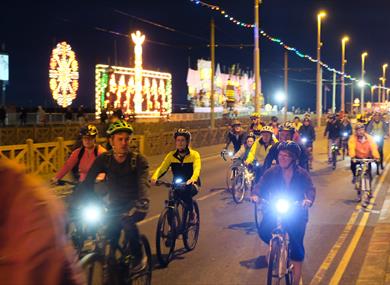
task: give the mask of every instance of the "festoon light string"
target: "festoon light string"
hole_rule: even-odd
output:
[[[207,3],[203,1],[197,0],[189,0],[197,5],[208,8],[216,12],[219,12],[221,16],[222,16],[234,24],[246,28],[253,28],[256,26],[253,24],[246,23],[237,19],[230,15],[224,10],[221,7]],[[289,46],[280,39],[271,36],[264,31],[260,29],[260,35],[273,42],[280,45],[285,49],[296,54],[299,58],[304,58],[314,63],[318,63],[318,60],[314,58],[307,54],[305,54],[298,50],[297,48]],[[320,65],[324,68],[330,72],[333,72],[342,76],[355,82],[359,82],[359,79],[351,76],[351,75],[344,73],[331,67],[327,64],[321,61],[320,60]],[[390,88],[380,86],[365,82],[365,85],[371,87],[375,89],[378,88],[388,90],[389,92]]]

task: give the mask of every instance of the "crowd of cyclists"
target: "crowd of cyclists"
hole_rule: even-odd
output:
[[[177,129],[173,135],[175,149],[168,153],[153,175],[149,178],[149,165],[146,157],[129,149],[129,142],[134,131],[131,125],[119,117],[111,119],[107,132],[108,142],[105,147],[97,144],[96,139],[98,135],[97,128],[91,124],[80,128],[80,146],[76,147],[65,164],[52,179],[53,184],[59,182],[67,173],[72,172],[79,184],[74,192],[72,201],[76,203],[86,199],[98,199],[94,189],[97,180],[107,182],[106,202],[115,216],[123,216],[120,220],[110,222],[109,226],[113,239],[119,239],[121,229],[130,240],[130,251],[134,259],[131,270],[135,272],[142,271],[146,264],[145,258],[142,254],[137,223],[146,217],[150,204],[149,193],[150,184],[156,185],[159,179],[171,168],[174,180],[183,179],[186,185],[178,195],[190,213],[190,219],[195,219],[193,209],[193,197],[199,192],[201,167],[200,153],[191,148],[191,133],[185,129]],[[315,200],[316,192],[309,173],[313,168],[313,147],[316,140],[316,133],[309,114],[304,115],[302,120],[296,116],[293,121],[280,123],[277,117],[272,117],[269,123],[262,122],[260,114],[255,112],[250,117],[251,122],[246,131],[239,120],[233,120],[226,136],[226,142],[223,153],[233,144],[233,164],[239,159],[255,173],[255,185],[251,194],[251,201],[259,202],[286,191],[297,201],[301,201],[302,210],[287,221],[293,267],[294,284],[299,284],[305,252],[303,243],[308,217],[308,208],[312,206]],[[356,163],[354,159],[374,158],[378,161],[377,172],[384,168],[383,153],[384,140],[388,133],[388,126],[380,112],[375,112],[372,117],[359,116],[353,127],[348,116],[342,113],[328,115],[324,135],[328,140],[328,159],[331,163],[331,145],[338,145],[340,149],[345,141],[351,159],[352,183],[356,181]],[[261,239],[269,244],[271,232],[277,222],[271,213],[265,213],[259,230]],[[123,214],[135,211],[130,217]],[[67,284],[80,284],[75,281]],[[43,284],[56,284],[48,282]]]

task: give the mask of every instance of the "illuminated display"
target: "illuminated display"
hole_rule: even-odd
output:
[[[138,31],[130,35],[135,46],[134,51],[135,57],[134,68],[112,66],[101,64],[96,65],[95,76],[96,74],[95,94],[96,116],[99,117],[103,108],[107,110],[120,109],[126,114],[133,114],[139,117],[157,117],[166,115],[171,113],[172,105],[172,78],[171,74],[147,70],[142,67],[142,45],[145,40],[145,36]]]
[[[53,50],[50,58],[49,69],[49,84],[51,92],[53,97],[57,102],[60,106],[65,107],[69,106],[76,97],[79,86],[79,74],[78,70],[79,68],[74,51],[72,51],[71,46],[65,42],[60,42]]]

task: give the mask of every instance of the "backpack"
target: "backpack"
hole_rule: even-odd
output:
[[[72,169],[71,171],[73,175],[74,179],[78,181],[80,177],[79,170],[79,165],[82,158],[84,154],[85,150],[86,149],[82,146],[80,149],[77,159],[77,163],[76,164]],[[94,151],[95,157],[99,156],[98,155],[98,146],[95,146]]]

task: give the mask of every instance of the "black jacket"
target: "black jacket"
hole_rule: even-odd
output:
[[[341,124],[339,121],[337,121],[334,123],[328,122],[324,133],[324,136],[328,135],[328,139],[332,139],[332,140],[340,138],[340,134]]]

